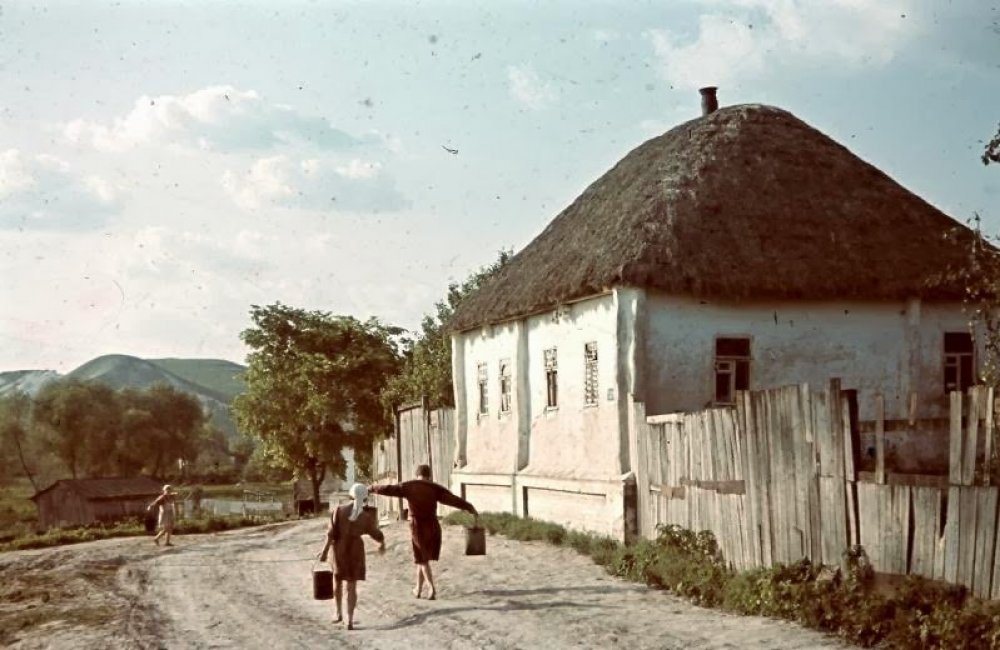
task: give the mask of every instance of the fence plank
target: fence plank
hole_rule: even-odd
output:
[[[984,439],[983,480],[983,485],[990,485],[991,462],[992,456],[994,428],[995,401],[994,396],[994,390],[991,385],[987,390],[986,394],[985,415],[984,429],[983,433]]]
[[[962,421],[962,393],[953,390],[950,394],[949,465],[949,483],[953,485],[960,485],[962,481],[963,440]]]
[[[960,517],[958,538],[959,542],[958,551],[958,570],[956,582],[972,589],[976,539],[977,499],[976,488],[963,486],[960,490]]]
[[[939,488],[912,486],[911,491],[911,496],[913,503],[914,524],[913,529],[912,558],[908,572],[928,578],[934,579],[935,553],[938,545],[940,525],[941,505],[941,492]]]
[[[957,583],[959,572],[959,543],[961,512],[961,487],[952,485],[948,490],[947,507],[945,515],[944,548],[944,554],[943,579],[948,582]]]
[[[885,416],[884,397],[880,392],[875,398],[875,413],[876,421],[875,444],[876,455],[875,482],[879,484],[885,484],[885,459],[884,436],[884,422]]]
[[[974,595],[979,598],[990,598],[993,573],[993,562],[996,533],[998,497],[998,489],[990,487],[975,488],[977,496],[977,525],[975,547],[975,557],[973,569],[973,583],[972,587]]]
[[[980,386],[973,386],[969,391],[969,400],[966,421],[966,436],[963,442],[962,481],[963,485],[973,485],[974,481],[978,446],[978,427],[980,411]]]

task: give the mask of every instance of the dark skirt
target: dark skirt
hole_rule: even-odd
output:
[[[437,517],[425,519],[410,519],[412,549],[415,563],[420,564],[439,560],[442,540],[442,531]]]

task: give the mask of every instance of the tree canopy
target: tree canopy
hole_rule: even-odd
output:
[[[328,468],[339,474],[344,472],[343,447],[352,446],[363,462],[369,457],[373,440],[391,431],[391,422],[378,399],[387,382],[400,369],[401,359],[395,340],[403,330],[385,325],[375,318],[362,322],[351,316],[334,316],[322,311],[307,311],[278,303],[264,307],[253,305],[250,312],[253,326],[241,332],[241,338],[252,350],[247,359],[246,392],[236,398],[233,409],[241,429],[258,441],[261,453],[274,465],[295,470],[312,481],[315,502],[319,502],[319,489]]]
[[[424,316],[418,337],[408,345],[404,353],[405,361],[402,372],[390,381],[382,397],[383,402],[389,410],[401,404],[417,402],[426,397],[429,409],[454,405],[451,343],[447,325],[461,301],[478,289],[490,279],[509,261],[513,254],[511,250],[500,250],[496,261],[477,270],[461,283],[453,282],[449,285],[446,298],[436,303],[434,313]]]

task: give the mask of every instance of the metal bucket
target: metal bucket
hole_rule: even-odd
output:
[[[334,591],[333,582],[333,571],[327,567],[316,569],[314,564],[313,571],[313,598],[316,600],[329,600],[333,598]]]
[[[474,526],[465,528],[466,545],[465,548],[465,555],[472,556],[479,556],[486,555],[486,546],[485,529],[478,526]]]

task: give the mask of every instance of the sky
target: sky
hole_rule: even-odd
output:
[[[250,325],[250,306],[279,303],[415,328],[448,288],[508,249],[520,250],[592,182],[640,143],[700,114],[699,86],[717,85],[720,105],[763,103],[783,107],[839,142],[960,222],[979,214],[987,231],[1000,233],[1000,166],[982,166],[979,154],[1000,123],[1000,1],[988,0],[666,0],[660,2],[368,1],[6,2],[0,9],[0,370],[50,369],[65,373],[101,354],[246,360],[239,333]]]

